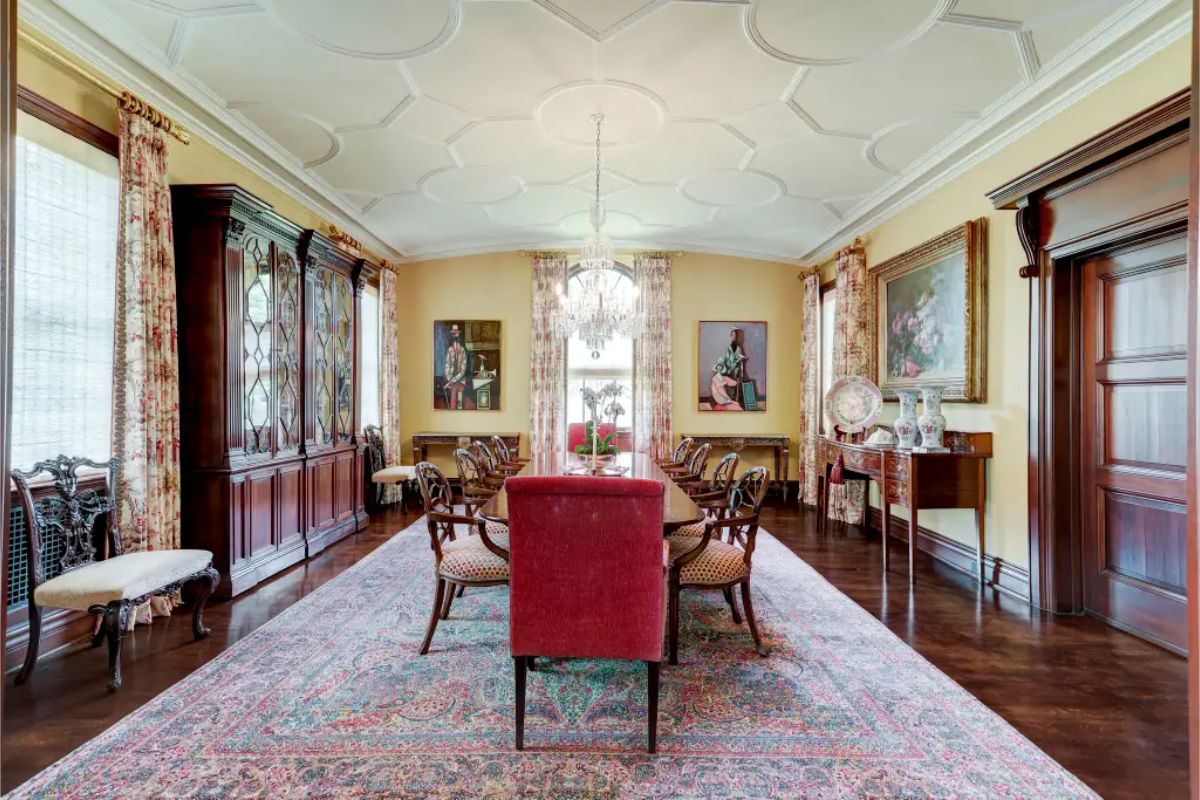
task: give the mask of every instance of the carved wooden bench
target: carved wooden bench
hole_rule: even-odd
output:
[[[121,688],[121,645],[131,612],[153,597],[174,595],[186,582],[201,581],[193,612],[193,635],[198,641],[210,632],[203,624],[203,607],[220,580],[209,551],[186,549],[124,553],[115,522],[115,477],[119,461],[95,462],[88,459],[60,456],[36,463],[30,470],[13,469],[11,474],[24,512],[29,576],[29,642],[26,657],[15,683],[25,683],[37,662],[43,606],[91,612],[101,618],[91,641],[94,648],[107,638],[109,647],[110,691]],[[63,548],[59,560],[62,573],[47,580],[43,552],[47,534],[52,531]],[[107,493],[78,488],[78,471],[82,466],[107,471]],[[53,481],[53,492],[35,502],[30,483],[46,475]],[[98,554],[94,535],[98,525],[103,524],[108,555]]]

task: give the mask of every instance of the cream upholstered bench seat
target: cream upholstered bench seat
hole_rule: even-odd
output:
[[[212,563],[212,553],[205,550],[184,549],[180,550],[146,551],[121,555],[73,569],[37,586],[34,595],[35,604],[42,607],[54,607],[85,611],[114,602],[137,600],[202,573]]]

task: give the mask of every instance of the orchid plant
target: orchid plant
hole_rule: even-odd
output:
[[[600,455],[617,455],[621,452],[614,443],[616,432],[616,420],[625,413],[625,409],[619,402],[625,387],[614,381],[598,390],[586,386],[580,390],[584,406],[588,409],[590,419],[585,422],[585,443],[574,447],[576,454],[585,455],[593,453],[593,443],[602,413],[611,424],[614,429],[606,436],[599,438],[595,446],[595,454]]]

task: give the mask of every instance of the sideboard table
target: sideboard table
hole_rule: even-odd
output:
[[[783,499],[787,500],[790,450],[790,437],[785,434],[681,434],[681,438],[691,438],[697,442],[711,444],[714,450],[724,448],[739,453],[746,448],[772,448],[774,456],[773,485],[780,489]]]
[[[818,475],[818,529],[821,534],[826,531],[830,474],[839,454],[843,461],[843,481],[873,481],[879,485],[882,505],[883,570],[888,571],[888,538],[891,504],[905,506],[909,511],[908,550],[908,570],[910,586],[914,580],[914,560],[918,529],[918,510],[923,509],[974,509],[976,525],[976,571],[981,587],[989,583],[984,568],[986,488],[985,474],[986,460],[992,457],[992,433],[945,431],[944,442],[949,451],[928,453],[847,443],[822,436],[819,443],[818,462],[825,465]]]
[[[514,454],[519,452],[521,434],[509,432],[469,432],[465,433],[457,432],[421,432],[412,434],[414,465],[427,459],[429,445],[443,445],[455,448],[462,448],[469,447],[475,440],[481,440],[490,446],[490,440],[493,435],[497,435],[502,438]]]

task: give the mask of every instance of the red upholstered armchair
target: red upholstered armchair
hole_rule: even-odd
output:
[[[658,679],[664,632],[664,578],[667,565],[662,528],[664,487],[655,480],[595,477],[514,477],[506,481],[510,534],[510,644],[515,666],[516,694],[516,749],[523,749],[526,671],[535,656],[643,660],[648,666],[648,751],[656,750]]]

